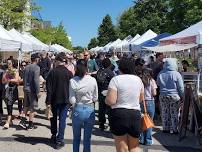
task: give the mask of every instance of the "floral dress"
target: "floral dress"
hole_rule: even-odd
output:
[[[13,105],[13,104],[18,98],[18,93],[17,84],[11,82],[7,84],[5,88],[6,88],[5,93],[5,101],[7,105]],[[6,69],[6,74],[5,76],[7,80],[10,80],[15,78],[17,71],[17,69],[8,69],[7,71]]]

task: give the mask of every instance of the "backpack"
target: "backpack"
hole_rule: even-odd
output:
[[[107,77],[107,74],[105,69],[102,68],[98,70],[97,73],[97,81],[98,83],[102,83],[102,84],[106,81]]]

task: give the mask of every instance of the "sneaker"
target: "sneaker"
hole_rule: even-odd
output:
[[[38,127],[33,124],[33,123],[29,123],[28,127],[27,125],[27,130],[32,130],[37,128]]]
[[[21,118],[21,120],[19,124],[19,127],[20,125],[23,129],[27,129],[27,127],[26,118]]]
[[[100,130],[103,131],[108,128],[106,127],[108,126],[103,125],[105,124],[100,124],[99,127]]]
[[[146,144],[144,145],[149,146],[153,145],[153,140],[149,142],[144,143]]]
[[[64,142],[56,142],[54,149],[57,149],[58,150],[64,147]]]

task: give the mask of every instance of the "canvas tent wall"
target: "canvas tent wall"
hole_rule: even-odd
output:
[[[0,24],[0,51],[18,51],[20,49],[21,43],[17,41],[16,41],[11,37],[6,29],[4,29]]]
[[[49,51],[49,46],[45,44],[33,36],[29,33],[26,32],[22,34],[23,37],[32,44],[33,50],[34,51],[41,51],[46,50],[44,51]]]
[[[62,52],[66,52],[70,54],[73,53],[71,51],[62,46],[57,44],[53,44],[52,46],[51,44],[50,51],[52,51],[57,53]]]
[[[117,47],[119,51],[119,48],[121,48],[121,52],[129,52],[130,50],[130,44],[135,41],[141,37],[139,34],[136,34],[136,36],[128,41],[129,40],[123,40],[123,42]]]
[[[24,52],[29,52],[33,51],[32,43],[25,39],[22,35],[22,34],[17,31],[18,30],[13,29],[9,31],[9,34],[15,39],[21,42],[21,50]]]
[[[191,44],[193,43],[202,44],[202,21],[201,21],[197,23],[184,30],[169,37],[161,39],[160,42],[161,45],[178,44]]]

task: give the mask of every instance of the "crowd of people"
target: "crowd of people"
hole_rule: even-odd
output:
[[[64,136],[66,125],[66,119],[70,110],[72,111],[73,149],[73,152],[79,152],[82,126],[84,130],[83,144],[84,146],[83,152],[90,152],[91,138],[92,131],[95,123],[95,103],[98,102],[98,115],[99,127],[101,131],[105,131],[109,127],[115,141],[117,152],[134,152],[139,151],[139,144],[153,145],[152,134],[152,127],[142,132],[141,125],[141,118],[144,110],[142,101],[145,101],[147,111],[151,119],[160,116],[162,121],[163,131],[165,133],[177,134],[179,121],[178,115],[180,106],[184,98],[184,86],[182,76],[177,70],[177,63],[170,59],[163,60],[165,56],[161,53],[157,53],[155,62],[151,57],[151,61],[146,63],[143,59],[125,54],[118,54],[112,50],[105,54],[95,54],[86,50],[78,55],[68,55],[63,52],[51,57],[47,53],[38,54],[40,53],[32,54],[30,62],[22,61],[18,69],[15,60],[11,58],[7,60],[7,66],[0,65],[0,122],[2,125],[3,107],[3,99],[7,109],[7,119],[2,128],[7,129],[12,125],[13,107],[14,103],[18,101],[19,116],[20,120],[19,126],[29,130],[37,128],[34,124],[35,109],[37,108],[39,99],[42,95],[40,89],[40,81],[43,80],[44,90],[46,93],[46,98],[45,102],[47,109],[51,110],[50,124],[51,128],[51,141],[55,149],[61,149],[64,145]],[[56,125],[59,120],[59,126]]]

